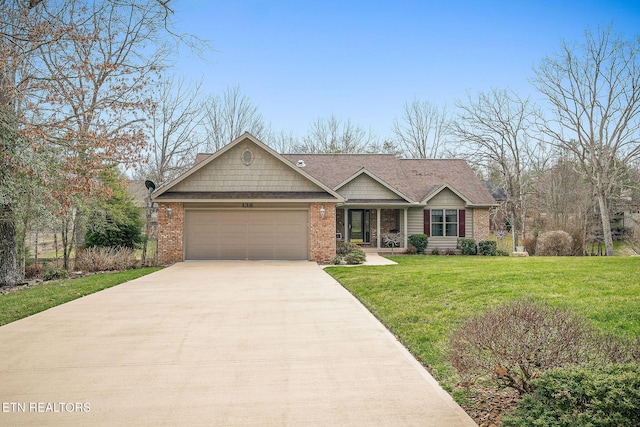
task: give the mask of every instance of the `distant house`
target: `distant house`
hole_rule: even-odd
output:
[[[304,155],[281,155],[249,134],[245,134],[214,154],[199,155],[194,166],[184,174],[155,191],[153,198],[158,204],[158,246],[160,262],[167,263],[188,260],[241,259],[295,259],[330,262],[335,254],[336,239],[346,240],[371,249],[388,250],[389,241],[384,237],[392,233],[400,234],[400,249],[406,248],[409,235],[423,233],[429,234],[429,248],[455,249],[458,237],[469,237],[480,241],[489,236],[489,209],[497,203],[463,160],[429,160],[399,159],[392,155],[367,154],[363,155],[320,154]]]

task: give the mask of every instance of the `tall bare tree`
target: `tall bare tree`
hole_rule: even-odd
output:
[[[150,179],[159,185],[176,177],[191,165],[199,146],[203,143],[204,111],[201,88],[201,81],[191,86],[182,79],[169,78],[162,81],[154,91],[155,107],[150,114],[149,124],[151,128],[150,142],[147,148],[148,157],[147,162],[137,174],[144,179]]]
[[[528,172],[530,164],[537,155],[537,151],[540,147],[530,134],[535,123],[536,112],[529,99],[522,99],[512,91],[494,89],[488,93],[481,93],[474,99],[470,94],[466,103],[458,102],[459,113],[451,128],[453,133],[468,150],[471,161],[487,170],[497,167],[501,176],[500,186],[505,190],[507,197],[503,207],[511,225],[513,237],[513,249],[515,250],[519,238],[525,235],[524,220],[526,213],[526,202],[530,187]]]
[[[19,178],[33,180],[48,188],[63,210],[70,210],[73,194],[90,194],[100,189],[95,174],[111,162],[134,163],[144,142],[143,116],[153,102],[145,91],[159,69],[162,57],[161,40],[156,36],[166,28],[167,7],[156,0],[98,0],[88,3],[78,0],[5,0],[0,3],[0,108],[3,117],[0,156],[2,160],[0,242],[0,284],[15,284],[22,276],[16,264],[15,201],[20,195],[10,184]],[[22,154],[25,148],[40,157],[47,157],[56,167],[36,168],[32,158]]]
[[[397,144],[403,151],[407,157],[420,159],[429,158],[441,158],[446,154],[444,145],[448,127],[448,115],[445,107],[441,108],[427,101],[421,101],[415,100],[410,103],[405,103],[402,117],[400,119],[396,118],[393,124],[393,131],[395,135]]]
[[[245,132],[249,132],[258,139],[264,139],[266,132],[263,117],[251,99],[242,93],[238,86],[228,88],[223,94],[210,97],[205,103],[205,114],[204,125],[206,138],[205,147],[209,152],[216,151],[240,136]]]
[[[543,124],[542,130],[550,139],[550,143],[572,152],[578,160],[582,170],[593,186],[598,203],[603,235],[607,255],[614,255],[614,251],[610,220],[610,198],[615,187],[621,184],[626,169],[620,166],[629,164],[640,156],[640,38],[636,37],[632,40],[625,40],[614,34],[611,27],[594,32],[586,30],[584,42],[578,43],[563,42],[558,53],[543,60],[536,70],[535,87],[546,96],[554,117]]]
[[[294,151],[295,147],[299,145],[299,138],[291,132],[281,131],[278,132],[270,128],[266,133],[265,139],[265,143],[275,150],[280,153],[290,153]]]
[[[295,147],[295,152],[312,154],[317,153],[340,153],[344,154],[361,153],[366,153],[376,149],[377,145],[377,138],[371,131],[367,131],[360,127],[353,124],[350,120],[342,121],[332,115],[328,119],[320,118],[314,121],[308,133],[303,139],[302,143]]]

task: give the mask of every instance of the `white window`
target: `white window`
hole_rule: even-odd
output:
[[[454,209],[431,209],[431,236],[437,236],[458,237],[458,211]]]

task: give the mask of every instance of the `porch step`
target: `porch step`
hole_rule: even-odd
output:
[[[390,248],[379,248],[359,247],[366,253],[387,254],[391,254],[392,252]],[[402,253],[405,251],[404,248],[394,248],[393,252],[396,253]]]

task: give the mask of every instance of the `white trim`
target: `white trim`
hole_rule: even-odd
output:
[[[421,203],[426,205],[429,201],[440,193],[445,189],[448,189],[465,202],[469,206],[473,205],[470,200],[463,195],[453,187],[447,183],[445,183],[439,187],[427,197],[424,198]]]
[[[245,202],[260,203],[319,203],[323,202],[328,203],[335,203],[336,199],[259,199],[255,198],[239,199],[211,199],[175,198],[155,199],[153,203],[241,203]]]

